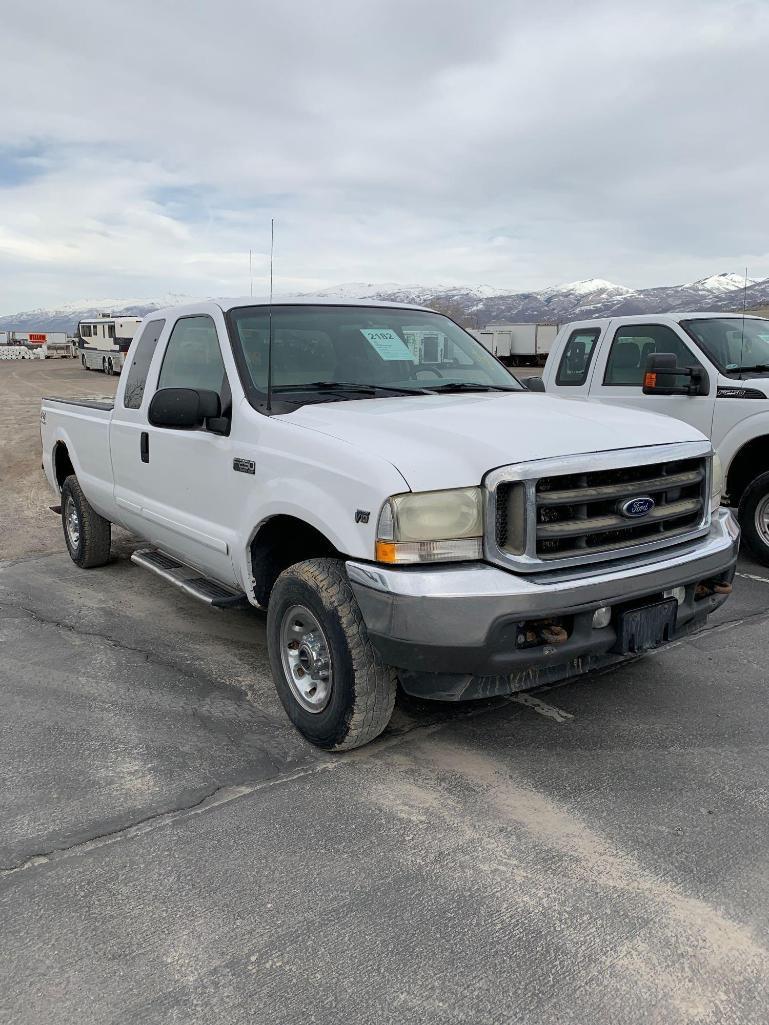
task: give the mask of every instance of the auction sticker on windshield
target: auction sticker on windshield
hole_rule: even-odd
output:
[[[414,361],[413,355],[402,339],[391,329],[360,329],[363,335],[380,356],[384,360],[392,361],[397,360],[405,360]]]

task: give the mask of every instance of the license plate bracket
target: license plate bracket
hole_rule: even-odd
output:
[[[636,654],[653,649],[671,640],[675,632],[678,604],[676,598],[671,598],[624,610],[619,613],[616,626],[617,638],[613,651],[622,654]]]

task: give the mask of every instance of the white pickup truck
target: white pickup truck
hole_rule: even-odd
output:
[[[590,320],[572,323],[560,330],[543,372],[542,383],[533,388],[566,397],[584,399],[665,414],[685,421],[709,436],[722,464],[725,480],[724,501],[737,508],[744,539],[757,559],[769,566],[769,320],[757,317],[719,314],[682,313]]]
[[[87,569],[109,561],[112,522],[147,542],[131,558],[203,602],[219,607],[245,602],[267,610],[268,647],[275,683],[287,713],[306,738],[325,749],[353,748],[379,735],[391,716],[398,681],[410,695],[449,701],[507,694],[626,659],[698,627],[731,591],[740,531],[728,510],[720,508],[721,477],[709,443],[698,430],[673,419],[531,394],[467,332],[436,312],[402,305],[298,300],[271,305],[250,299],[173,308],[148,315],[132,344],[114,401],[45,399],[41,411],[44,472],[59,501],[66,543],[74,563]],[[439,335],[441,361],[422,362],[414,337]]]

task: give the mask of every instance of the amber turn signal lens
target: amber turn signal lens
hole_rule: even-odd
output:
[[[645,374],[644,383],[644,387],[651,389],[655,388],[657,384],[657,377],[656,373],[649,372]]]
[[[397,546],[394,542],[380,541],[376,541],[376,561],[386,563],[395,563],[397,559]]]

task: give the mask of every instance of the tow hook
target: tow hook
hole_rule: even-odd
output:
[[[713,594],[724,595],[728,595],[732,593],[733,587],[731,583],[722,582],[704,581],[696,585],[695,590],[695,599],[700,600],[712,596]]]
[[[551,620],[541,620],[521,624],[521,628],[517,640],[519,646],[524,647],[539,646],[544,644],[549,645],[559,645],[565,643],[568,639],[568,632],[561,624]]]

